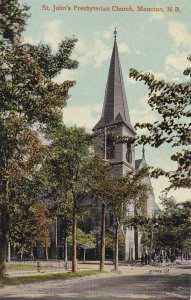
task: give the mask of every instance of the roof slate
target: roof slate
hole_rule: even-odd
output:
[[[131,124],[129,112],[127,102],[124,85],[120,62],[118,51],[117,42],[115,38],[108,75],[108,76],[103,107],[101,118],[98,122],[93,129],[94,130],[107,126],[114,124],[123,122],[135,135],[135,131]]]

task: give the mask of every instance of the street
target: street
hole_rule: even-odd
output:
[[[190,286],[190,281],[189,268],[173,267],[175,268],[133,267],[122,268],[121,273],[111,272],[87,277],[73,278],[62,280],[49,281],[40,283],[36,283],[10,287],[1,287],[0,292],[0,299],[25,300],[32,299],[67,299],[80,300],[89,299],[94,300],[101,299],[105,300],[124,299],[159,299],[163,300],[186,299],[190,300],[190,294],[189,290]]]

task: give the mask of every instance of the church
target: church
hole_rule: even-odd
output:
[[[130,115],[127,102],[124,84],[117,43],[117,33],[115,28],[114,35],[114,43],[110,63],[104,99],[102,113],[100,119],[94,127],[93,131],[97,138],[96,140],[95,153],[110,163],[113,167],[114,176],[119,177],[123,176],[130,170],[135,172],[146,164],[144,149],[143,150],[143,154],[141,159],[135,159],[135,148],[132,142],[115,144],[113,142],[113,136],[134,138],[136,134],[135,130],[131,124]],[[130,259],[134,259],[140,257],[141,250],[140,247],[140,235],[131,228],[123,228],[124,242],[124,248],[123,259],[127,260]],[[153,216],[155,209],[155,198],[150,179],[149,177],[144,179],[144,181],[149,187],[147,198],[146,213],[149,216]],[[86,199],[86,205],[90,206],[95,216],[99,217],[99,213],[96,214],[96,211],[99,211],[99,204],[96,199]],[[134,213],[134,208],[132,204],[128,210],[132,216]],[[96,219],[93,227],[98,230],[99,223]]]
[[[122,177],[129,171],[137,171],[146,164],[144,149],[141,159],[135,159],[135,148],[132,142],[126,143],[114,143],[113,136],[134,138],[137,135],[131,123],[130,117],[123,79],[122,70],[120,63],[117,42],[117,33],[115,29],[114,36],[114,43],[110,63],[101,117],[92,129],[96,137],[96,140],[94,152],[99,155],[102,159],[106,160],[111,164],[113,175],[117,177]],[[95,196],[84,196],[82,203],[91,213],[90,217],[82,221],[78,220],[78,226],[86,233],[92,231],[96,233],[97,241],[97,248],[87,250],[87,259],[99,259],[99,246],[101,219],[101,201]],[[122,243],[121,244],[120,259],[125,260],[129,260],[140,258],[141,254],[140,241],[141,235],[133,227],[123,228],[121,230]],[[66,258],[67,240],[61,226],[62,221],[56,218],[56,220],[52,227],[51,246],[49,249],[49,258],[53,258],[62,259]],[[143,180],[149,187],[147,198],[146,213],[149,216],[153,216],[155,212],[155,200],[150,178],[148,177]],[[33,247],[35,257],[45,259],[45,254],[44,247]],[[106,222],[106,237],[112,233],[112,216],[107,215]],[[51,200],[49,191],[42,196],[45,203],[54,202],[54,199]],[[106,258],[113,259],[113,253],[110,247],[106,247]],[[128,213],[134,216],[134,204],[128,206]],[[83,254],[82,249],[78,249],[78,258],[82,260]]]

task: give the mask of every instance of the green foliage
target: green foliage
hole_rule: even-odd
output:
[[[77,218],[80,212],[81,199],[83,198],[85,190],[85,185],[83,169],[84,163],[89,152],[89,148],[92,144],[92,136],[84,130],[86,129],[74,127],[68,128],[61,124],[55,128],[49,127],[47,131],[50,138],[50,145],[51,155],[48,161],[45,162],[44,167],[45,177],[46,175],[49,188],[52,190],[54,197],[57,201],[57,210],[59,215],[63,218],[65,225],[65,233],[67,236],[68,227],[72,222],[72,239],[73,243],[72,262],[72,269],[75,273],[77,268],[76,261],[76,232]]]
[[[54,200],[55,215],[62,217],[71,225],[73,206],[73,195],[78,196],[78,213],[81,214],[80,196],[85,190],[84,173],[83,166],[86,160],[92,141],[92,136],[84,130],[86,129],[74,127],[68,128],[61,124],[55,128],[49,128],[48,134],[50,139],[50,157],[44,162],[42,170],[43,177],[47,188],[49,188],[51,192],[51,196]]]
[[[29,8],[25,4],[22,9],[19,4],[19,1],[15,0],[1,0],[0,6],[1,10],[0,21],[0,36],[7,40],[13,41],[15,36],[19,36],[23,31],[25,27],[26,23],[26,20],[28,16],[27,12]]]
[[[119,238],[118,233],[120,226],[126,224],[128,219],[128,210],[129,204],[134,203],[136,210],[144,209],[143,208],[147,199],[147,193],[148,189],[147,185],[143,183],[143,179],[148,175],[148,167],[143,168],[137,172],[128,172],[125,176],[120,178],[116,178],[113,174],[113,167],[108,162],[101,159],[98,155],[93,155],[95,156],[91,157],[85,166],[86,176],[86,182],[88,189],[89,193],[92,193],[98,197],[102,206],[101,229],[101,242],[100,269],[103,269],[105,256],[105,207],[107,212],[113,217],[113,228],[115,231],[115,238],[108,238],[108,246],[113,242],[113,249],[115,243],[115,268],[118,269],[118,244]]]
[[[95,275],[100,274],[100,271],[96,270],[87,270],[83,271],[79,271],[75,273],[68,272],[52,274],[41,274],[26,276],[21,276],[9,277],[2,280],[1,281],[2,284],[5,285],[13,285],[28,284],[37,282],[41,282],[53,280],[61,280],[66,279],[72,277],[79,277]]]
[[[189,109],[191,96],[191,89],[190,82],[185,82],[177,84],[173,83],[167,83],[163,80],[156,80],[154,76],[150,73],[140,72],[134,69],[130,69],[130,77],[133,77],[137,81],[143,81],[148,86],[149,92],[149,98],[148,103],[152,110],[157,111],[160,117],[160,120],[153,123],[142,123],[144,124],[137,123],[135,127],[142,129],[147,129],[148,134],[139,135],[137,143],[141,144],[145,144],[147,143],[153,147],[157,148],[166,143],[170,144],[173,148],[181,147],[182,149],[171,156],[171,160],[177,162],[177,169],[172,172],[166,172],[160,168],[156,169],[153,173],[153,176],[157,178],[162,175],[168,176],[170,184],[169,188],[187,188],[191,187],[191,171],[190,167],[191,153],[187,147],[191,144],[190,125],[190,118],[191,114]],[[190,68],[189,68],[183,73],[186,75],[191,75]],[[187,60],[191,61],[190,55]]]
[[[28,196],[23,194],[21,199],[20,197],[20,201],[15,197],[14,207],[12,204],[10,218],[11,219],[10,226],[9,239],[12,245],[15,249],[22,254],[30,254],[32,247],[40,245],[47,247],[50,245],[50,232],[52,221],[50,217],[49,212],[45,204],[37,199],[24,199]],[[24,189],[26,192],[26,184]],[[29,186],[32,187],[32,185]]]
[[[71,38],[67,38],[59,44],[58,48],[58,52],[54,55],[52,53],[51,48],[49,45],[39,44],[38,46],[34,46],[28,45],[29,49],[29,52],[32,56],[35,55],[37,62],[38,66],[43,70],[43,74],[46,78],[50,79],[53,78],[58,75],[61,69],[74,69],[78,67],[78,63],[76,60],[72,60],[70,57],[77,41],[78,40],[75,37]],[[46,68],[43,67],[46,66]]]
[[[121,178],[117,178],[113,176],[112,171],[112,166],[108,162],[104,161],[97,155],[96,155],[91,158],[87,162],[84,169],[86,173],[86,182],[88,191],[94,194],[99,197],[101,201],[105,203],[108,211],[113,215],[114,219],[117,224],[122,224],[127,217],[127,208],[130,203],[134,203],[137,210],[143,209],[144,208],[147,197],[148,186],[142,182],[144,178],[149,175],[149,170],[146,166],[137,172],[128,172],[125,176]]]
[[[135,172],[130,172],[132,171],[127,172],[125,176],[121,178],[113,178],[112,189],[111,188],[112,195],[111,200],[109,206],[110,211],[113,216],[115,221],[114,226],[118,225],[122,225],[127,223],[129,219],[129,215],[128,208],[129,204],[133,204],[136,215],[139,211],[144,212],[147,199],[148,187],[143,181],[146,176],[149,176],[149,168],[145,167]]]
[[[103,160],[98,156],[100,155],[94,155],[94,156],[90,158],[84,166],[84,173],[86,177],[86,181],[87,191],[96,195],[103,203],[108,204],[111,199],[112,193],[111,187],[114,180],[111,174],[112,167],[109,164],[109,163]]]
[[[0,169],[1,182],[5,185],[7,180],[11,180],[9,174],[13,176],[22,177],[30,176],[34,168],[44,159],[47,148],[43,145],[36,132],[35,126],[42,129],[45,126],[50,126],[55,125],[62,121],[62,109],[65,104],[68,97],[69,88],[73,86],[74,82],[70,81],[66,81],[61,84],[56,84],[51,80],[64,68],[70,68],[77,67],[77,62],[70,59],[70,55],[74,47],[76,40],[75,38],[67,39],[60,44],[57,53],[53,55],[49,46],[40,44],[34,47],[28,44],[24,44],[20,37],[25,24],[27,7],[21,8],[17,1],[8,1],[2,1],[0,6],[2,14],[1,17],[3,21],[0,32],[2,39],[2,44],[0,44],[0,76],[1,80],[0,93],[0,138],[1,142],[0,159],[2,163]],[[50,65],[46,64],[47,52],[52,66],[54,63],[54,74],[50,75]],[[43,53],[44,47],[48,50]],[[4,33],[9,31],[9,35]],[[26,170],[29,172],[27,175]]]
[[[187,249],[190,239],[190,224],[191,202],[189,201],[184,202],[180,203],[176,203],[175,199],[172,197],[168,198],[166,195],[161,198],[163,207],[158,217],[145,220],[139,221],[139,228],[143,233],[142,244],[150,249],[151,245],[153,249],[173,249],[173,250],[177,249],[182,250]]]
[[[183,251],[189,253],[191,248],[191,237],[186,238],[183,242],[182,247]]]
[[[111,234],[106,234],[106,247],[113,251],[114,251],[115,241],[115,237],[114,233],[109,233]],[[123,253],[124,247],[124,234],[121,232],[120,231],[118,238],[119,249],[122,250]]]
[[[27,216],[29,207],[33,198],[28,192],[29,182],[33,181],[37,171],[49,154],[47,146],[43,145],[39,132],[43,133],[46,128],[56,126],[62,122],[62,110],[69,96],[68,93],[70,88],[74,85],[74,81],[66,81],[62,84],[58,84],[53,81],[54,77],[61,72],[63,68],[76,68],[78,64],[70,58],[70,56],[76,42],[75,38],[68,38],[60,43],[57,53],[53,54],[50,47],[42,44],[35,46],[29,44],[25,44],[22,39],[22,34],[25,27],[28,16],[28,7],[24,6],[22,7],[17,0],[1,0],[0,5],[1,14],[0,19],[0,78],[1,82],[0,93],[0,198],[0,275],[4,273],[4,266],[7,244],[9,237],[9,227],[13,227],[11,222],[13,222],[21,234],[21,229],[14,219],[13,210],[20,211],[26,221],[27,228],[23,227],[27,240],[29,228],[27,224]],[[19,208],[19,203],[23,201],[23,206]],[[17,194],[20,194],[20,200],[18,200]],[[21,193],[21,185],[24,192]]]
[[[93,232],[87,233],[83,232],[80,228],[77,228],[76,234],[77,246],[84,249],[94,249],[96,246],[96,237],[94,233]],[[72,236],[70,235],[68,239],[68,241],[71,245],[72,241]]]

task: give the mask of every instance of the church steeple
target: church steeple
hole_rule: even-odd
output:
[[[119,56],[117,42],[117,32],[115,27],[114,36],[114,42],[112,54],[110,64],[107,82],[104,101],[101,118],[95,126],[93,130],[94,130],[119,123],[124,123],[129,129],[135,133],[134,129],[131,124],[129,112],[126,97],[124,85],[123,78]]]
[[[119,56],[117,42],[117,32],[115,27],[114,36],[114,42],[110,64],[104,100],[101,118],[100,119],[93,129],[93,130],[97,137],[95,148],[95,153],[99,154],[103,159],[107,159],[113,167],[113,171],[116,177],[124,176],[128,170],[134,170],[135,166],[135,156],[134,145],[130,141],[126,144],[122,143],[116,143],[114,136],[122,137],[126,137],[131,139],[135,137],[136,133],[134,129],[131,124],[125,91]]]

